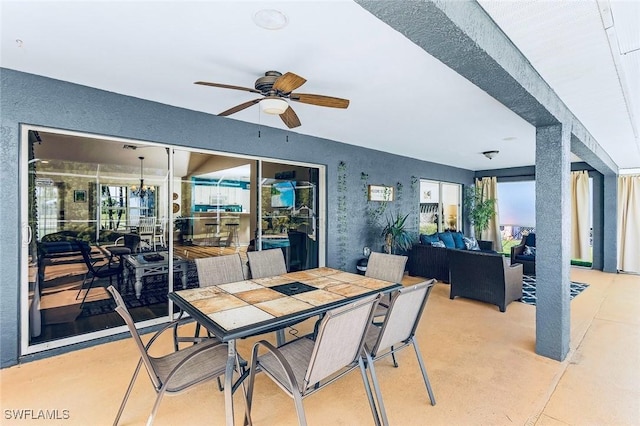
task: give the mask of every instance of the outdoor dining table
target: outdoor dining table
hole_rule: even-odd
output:
[[[321,315],[329,310],[349,303],[363,297],[378,293],[388,293],[402,285],[325,267],[313,269],[294,272],[267,278],[254,279],[208,287],[175,291],[169,294],[169,298],[179,307],[223,342],[228,343],[228,356],[225,374],[225,383],[224,387],[226,424],[230,426],[234,424],[233,402],[233,390],[244,380],[242,375],[234,385],[233,376],[236,359],[236,340],[281,329],[311,317]]]

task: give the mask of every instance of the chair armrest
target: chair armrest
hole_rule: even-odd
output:
[[[116,239],[113,245],[115,246],[119,246],[120,245],[124,246],[124,237],[121,236]],[[123,244],[120,244],[121,243]]]
[[[505,273],[505,282],[507,285],[512,284],[522,284],[523,268],[522,264],[516,263],[518,264],[506,265],[504,269]]]
[[[511,257],[512,261],[514,259],[516,255],[520,255],[524,252],[525,246],[525,245],[526,244],[522,243],[514,247],[513,245],[511,248]]]
[[[250,370],[251,372],[258,371],[257,369],[258,351],[260,346],[262,346],[273,355],[283,369],[283,371],[289,382],[290,390],[293,392],[299,392],[299,388],[297,380],[290,364],[284,356],[276,347],[266,340],[261,340],[254,344],[252,353]],[[283,382],[282,385],[287,386]]]

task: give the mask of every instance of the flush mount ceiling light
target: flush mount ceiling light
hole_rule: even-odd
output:
[[[282,114],[286,111],[289,106],[285,99],[275,97],[266,97],[259,102],[263,112],[269,114],[278,115]]]
[[[490,150],[492,151],[488,151],[482,152],[483,155],[489,159],[493,159],[499,152],[498,150]]]
[[[253,16],[253,20],[255,24],[262,28],[270,30],[278,30],[284,28],[288,24],[288,20],[287,16],[283,13],[277,10],[273,9],[261,9],[256,12]]]

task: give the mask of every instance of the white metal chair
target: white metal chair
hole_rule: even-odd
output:
[[[308,337],[299,338],[277,348],[265,340],[259,341],[253,347],[247,395],[248,424],[252,424],[250,416],[255,377],[257,371],[262,371],[294,400],[300,426],[307,424],[302,399],[332,383],[359,366],[374,419],[378,424],[378,417],[361,355],[364,337],[372,318],[373,311],[378,298],[371,296],[345,306],[327,312],[319,326],[315,341]],[[268,351],[262,355],[258,354],[261,347]]]
[[[213,339],[187,348],[158,357],[149,355],[148,351],[150,347],[165,330],[173,326],[171,322],[157,332],[145,346],[142,341],[123,299],[113,285],[108,288],[116,303],[116,311],[124,320],[140,352],[141,356],[114,421],[114,426],[118,424],[141,368],[144,364],[157,396],[157,397],[147,422],[148,426],[152,424],[162,399],[165,393],[177,393],[208,380],[224,375],[228,354],[227,344]],[[236,358],[236,369],[241,370]]]
[[[394,354],[408,346],[413,345],[432,406],[435,405],[435,398],[428,378],[426,369],[415,338],[415,333],[431,291],[436,280],[432,279],[416,285],[402,288],[394,293],[391,298],[389,307],[383,323],[379,326],[374,324],[369,328],[366,335],[363,356],[366,360],[366,366],[370,373],[383,425],[388,425],[388,422],[374,364],[378,360],[391,355],[395,367],[398,366]]]

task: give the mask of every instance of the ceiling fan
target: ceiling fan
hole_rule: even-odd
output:
[[[245,87],[200,81],[193,83],[195,84],[246,91],[263,95],[259,98],[245,102],[220,113],[219,116],[228,116],[256,104],[260,103],[264,112],[279,115],[283,122],[291,129],[301,125],[299,118],[290,106],[286,99],[293,101],[320,106],[336,108],[347,108],[350,100],[339,98],[313,94],[293,93],[292,91],[303,85],[307,80],[291,72],[283,74],[277,71],[267,71],[264,76],[257,79],[255,83],[255,89]]]

